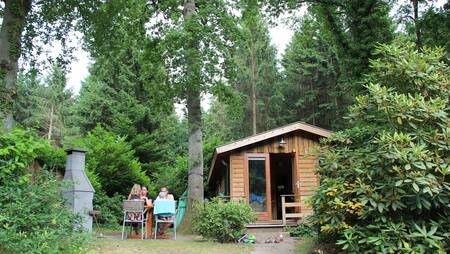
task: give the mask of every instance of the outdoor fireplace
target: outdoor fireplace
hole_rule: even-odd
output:
[[[64,180],[70,183],[64,191],[63,194],[66,199],[69,206],[72,210],[80,215],[82,219],[82,228],[86,231],[92,231],[92,218],[89,213],[93,210],[93,200],[94,190],[84,171],[85,161],[85,154],[86,150],[79,148],[74,148],[66,150],[68,155],[66,165]]]

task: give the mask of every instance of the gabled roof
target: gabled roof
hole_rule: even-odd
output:
[[[216,153],[218,154],[233,150],[239,148],[255,143],[274,137],[288,133],[294,131],[301,130],[318,135],[324,137],[329,137],[332,133],[331,131],[318,127],[301,122],[296,122],[294,123],[277,128],[251,136],[220,146],[216,148]]]
[[[294,122],[294,123],[277,128],[244,138],[235,141],[218,147],[215,149],[213,159],[209,173],[208,182],[214,168],[217,155],[227,152],[249,145],[272,138],[281,135],[295,131],[300,130],[314,134],[324,137],[329,137],[334,132],[315,126],[311,125],[301,122]]]

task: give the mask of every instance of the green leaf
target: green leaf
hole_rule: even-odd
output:
[[[379,212],[382,213],[384,208],[385,207],[383,203],[378,203],[377,207]]]
[[[420,191],[419,186],[414,182],[413,181],[412,185],[414,189],[417,193]]]
[[[429,232],[427,233],[430,235],[434,235],[436,232],[438,228],[437,226],[432,226]]]
[[[426,169],[426,168],[425,164],[421,161],[417,162],[414,162],[413,165],[418,168],[421,169]]]

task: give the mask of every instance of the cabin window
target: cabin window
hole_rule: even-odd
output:
[[[249,182],[249,203],[252,208],[254,212],[267,212],[267,204],[266,199],[267,201],[266,184],[266,165],[265,158],[248,158]]]

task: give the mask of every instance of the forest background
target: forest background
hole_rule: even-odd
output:
[[[24,28],[17,81],[10,104],[7,100],[4,112],[13,116],[15,126],[33,130],[54,147],[50,160],[51,170],[63,172],[65,160],[64,148],[79,146],[87,149],[86,170],[96,190],[95,205],[105,211],[104,221],[113,222],[120,211],[118,205],[133,183],[148,185],[152,196],[160,186],[168,186],[177,198],[188,189],[189,168],[201,169],[201,175],[207,176],[214,148],[234,140],[297,121],[301,121],[336,131],[350,127],[344,117],[348,112],[348,108],[363,91],[362,82],[369,71],[369,59],[377,59],[374,50],[380,44],[406,44],[413,41],[419,51],[424,47],[444,47],[447,64],[450,54],[450,4],[440,1],[327,0],[321,1],[259,1],[253,0],[231,1],[196,1],[194,6],[184,5],[179,1],[100,1],[74,7],[72,0],[47,5],[36,2],[31,5]],[[73,42],[75,33],[81,35],[81,46],[90,56],[88,76],[83,80],[79,93],[75,94],[67,85],[70,64],[76,57]],[[278,52],[269,35],[269,27],[275,26],[281,14],[294,33],[284,52]],[[61,44],[61,54],[45,53],[52,41]],[[191,150],[188,140],[199,135],[201,147]],[[47,33],[45,24],[58,24],[58,29]],[[207,101],[208,107],[202,110],[200,104],[201,98]],[[187,109],[177,110],[177,105],[187,105]],[[189,6],[194,22],[180,22],[190,20]],[[209,188],[203,178],[206,196]],[[3,17],[5,5],[2,1],[1,12]]]

